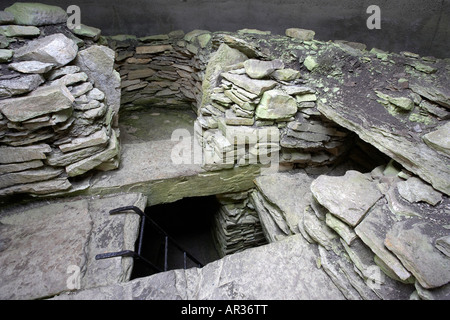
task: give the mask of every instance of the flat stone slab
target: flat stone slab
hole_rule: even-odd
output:
[[[394,254],[385,247],[384,240],[388,231],[395,224],[395,217],[388,208],[385,200],[381,199],[370,210],[362,222],[355,228],[355,232],[372,251],[389,267],[389,271],[394,274],[399,279],[403,281],[408,281],[411,276],[410,272],[405,268]]]
[[[447,235],[449,231],[441,226],[424,221],[418,218],[414,218],[396,223],[386,235],[385,244],[389,250],[391,250],[414,275],[419,282],[421,286],[428,289],[440,287],[450,282],[450,258],[444,254],[435,247],[436,238]]]
[[[432,64],[419,62],[414,59],[397,54],[378,53],[375,59],[370,58],[370,63],[362,62],[359,51],[349,51],[343,52],[343,47],[336,47],[329,50],[325,50],[314,58],[322,62],[338,53],[347,58],[361,61],[359,71],[346,73],[345,84],[351,84],[355,82],[356,86],[347,85],[341,86],[339,92],[321,92],[317,105],[317,110],[327,118],[344,127],[356,133],[363,140],[398,162],[404,167],[432,185],[437,190],[450,195],[450,170],[448,164],[448,133],[448,126],[445,121],[439,119],[431,114],[425,112],[425,117],[421,113],[420,100],[433,102],[435,107],[440,106],[447,109],[450,105],[449,98],[448,74],[445,70],[446,60],[438,60]],[[395,96],[386,84],[392,82],[398,82],[398,74],[404,74],[409,84],[406,89],[396,90]],[[337,86],[338,80],[330,78],[329,87]],[[318,79],[322,76],[320,72],[313,72],[312,76]],[[417,98],[412,105],[409,99],[413,96]],[[383,63],[385,59],[395,63]]]
[[[316,265],[317,247],[306,242],[301,235],[294,235],[280,241],[227,256],[221,259],[211,263],[200,269],[174,270],[161,273],[148,277],[136,279],[127,283],[114,285],[86,290],[70,295],[61,295],[54,298],[59,300],[71,299],[80,300],[103,299],[120,300],[143,299],[160,300],[189,299],[194,300],[257,300],[261,299],[272,300],[337,300],[346,299],[324,271]]]
[[[321,176],[314,181],[311,185],[311,190],[314,196],[320,204],[327,208],[330,212],[351,226],[357,225],[367,211],[382,195],[377,188],[375,182],[369,177],[356,171],[351,170],[341,177],[337,177]]]
[[[139,192],[148,197],[149,204],[169,203],[187,197],[204,196],[225,193],[237,192],[250,189],[254,186],[253,179],[259,175],[260,168],[256,166],[246,166],[211,172],[206,171],[201,168],[201,164],[191,163],[178,163],[171,161],[172,153],[180,142],[169,140],[161,140],[130,144],[123,144],[122,149],[120,170],[98,173],[92,178],[89,193],[94,194],[104,194],[120,192]]]
[[[308,206],[311,199],[310,185],[313,179],[303,172],[296,173],[280,173],[261,176],[255,179],[255,182],[257,189],[266,200],[275,207],[279,209],[277,211],[286,226],[286,229],[289,229],[292,234],[299,233],[298,226],[299,223],[303,217],[304,209]],[[272,216],[266,217],[275,220],[276,218]]]
[[[16,24],[37,26],[64,23],[67,21],[67,14],[62,8],[55,6],[48,5],[39,3],[28,3],[16,2],[11,6],[6,8],[5,11],[13,15]]]
[[[95,260],[96,254],[125,250],[134,250],[134,245],[139,229],[139,216],[133,213],[109,215],[109,210],[124,206],[135,205],[144,210],[147,199],[140,194],[123,194],[112,196],[60,201],[50,204],[44,203],[34,204],[0,212],[0,299],[37,299],[46,298],[63,292],[112,284],[129,280],[133,263],[132,258],[114,258],[102,260]]]
[[[0,110],[10,121],[19,122],[35,118],[40,116],[49,114],[64,110],[73,109],[72,105],[74,98],[65,86],[55,85],[54,86],[42,87],[25,96],[3,100]]]

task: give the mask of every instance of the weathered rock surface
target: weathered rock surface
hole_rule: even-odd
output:
[[[21,26],[9,25],[7,26],[0,26],[0,34],[5,36],[8,37],[35,37],[40,35],[40,29],[32,26]]]
[[[336,79],[342,79],[345,85],[335,92],[331,90],[327,91],[317,105],[319,111],[329,119],[350,130],[357,133],[360,138],[369,143],[433,186],[437,190],[450,195],[448,156],[445,152],[445,138],[438,139],[437,144],[429,146],[425,141],[428,134],[431,138],[435,130],[437,138],[441,129],[445,131],[446,121],[420,107],[428,103],[445,108],[448,106],[448,75],[446,71],[446,62],[442,60],[427,61],[404,54],[389,54],[372,50],[370,55],[366,57],[361,52],[339,47],[329,47],[316,56],[317,67],[311,73],[313,77],[319,77],[323,74],[327,59],[338,56],[338,51],[354,61],[360,73],[348,72],[352,67],[339,71],[339,62],[331,68],[337,77],[328,84],[329,88],[337,84]],[[398,89],[395,94],[385,86],[379,85],[381,76],[385,83],[393,82]],[[425,67],[418,69],[419,65],[435,68],[435,73],[425,72]],[[406,81],[410,84],[406,87],[400,85]],[[355,86],[364,90],[354,90]]]
[[[73,60],[76,56],[78,51],[78,47],[75,42],[64,35],[60,33],[51,35],[37,39],[30,42],[16,50],[14,57],[20,61],[29,60],[34,60],[46,63],[50,63],[56,66],[64,66]]]
[[[255,80],[250,78],[245,75],[234,74],[228,73],[221,73],[222,77],[233,83],[237,86],[246,90],[251,93],[256,94],[254,95],[259,95],[263,93],[268,90],[272,89],[276,86],[276,82],[271,80]]]
[[[297,111],[297,104],[294,98],[280,90],[275,89],[264,92],[260,103],[256,109],[255,116],[256,114],[256,119],[264,119],[268,120],[279,119],[284,119],[289,118],[294,115]]]
[[[22,73],[38,73],[40,74],[45,73],[51,70],[53,66],[53,64],[40,62],[38,61],[26,61],[22,62],[12,63],[8,67]]]
[[[310,30],[298,28],[287,28],[285,32],[286,36],[298,39],[305,41],[310,41],[314,39],[315,33],[313,30]]]
[[[265,210],[257,210],[265,231],[267,239],[273,239],[277,238],[278,230],[283,230],[284,236],[299,233],[298,225],[304,216],[304,210],[309,203],[311,198],[310,185],[313,179],[303,172],[293,174],[289,173],[284,173],[265,175],[258,177],[255,181],[257,192],[254,197],[254,201],[261,202]],[[265,212],[270,214],[262,218],[262,216]],[[277,226],[275,230],[272,226]]]
[[[112,110],[113,118],[112,122],[114,126],[118,126],[118,114],[120,107],[121,96],[120,95],[120,85],[121,81],[119,73],[114,68],[114,64],[115,52],[109,47],[95,45],[80,51],[77,56],[76,64],[82,71],[86,73],[96,87],[102,91],[105,95],[105,100],[107,104]]]
[[[365,214],[382,195],[378,190],[371,178],[355,171],[348,171],[344,177],[333,177],[321,176],[312,183],[311,190],[317,201],[329,210],[333,214],[347,223],[352,226],[358,224]]]
[[[379,205],[374,206],[368,213],[362,222],[356,226],[355,231],[356,233],[364,242],[389,269],[390,274],[394,274],[397,279],[407,282],[411,279],[411,274],[401,263],[396,256],[385,247],[384,242],[386,235],[395,223],[395,215],[388,209],[383,200],[380,201]]]
[[[72,105],[74,98],[65,86],[50,86],[48,87],[43,87],[36,90],[26,96],[17,98],[3,100],[0,106],[0,110],[10,121],[17,122],[21,122],[40,116],[68,109],[72,109]]]
[[[41,145],[36,145],[25,147],[8,147],[4,146],[0,147],[1,152],[0,153],[0,163],[4,164],[8,163],[12,163],[25,162],[32,160],[41,160],[46,158],[46,153],[50,153],[51,149],[49,145],[45,144],[39,144]]]
[[[410,219],[396,223],[386,235],[385,244],[389,250],[391,250],[414,275],[421,285],[425,288],[434,288],[442,286],[450,282],[450,258],[438,250],[434,245],[436,238],[444,234],[448,234],[448,230],[430,223]]]
[[[39,85],[43,83],[42,76],[37,74],[28,75],[23,77],[4,80],[0,80],[0,97],[4,97],[6,98],[23,94],[28,93],[36,89]]]
[[[29,170],[18,172],[8,173],[1,176],[0,185],[0,189],[10,187],[16,185],[35,182],[39,182],[49,180],[58,176],[63,172],[61,169],[51,168],[41,169]]]
[[[440,192],[436,191],[430,186],[419,179],[415,177],[411,177],[404,181],[398,183],[397,188],[400,195],[405,199],[412,203],[421,201],[426,202],[434,206],[435,205],[442,201],[442,195]]]
[[[261,79],[266,77],[273,73],[276,70],[284,68],[284,63],[280,60],[266,61],[262,61],[255,59],[250,59],[245,61],[243,65],[248,76],[255,79]]]
[[[28,3],[16,2],[11,6],[6,8],[5,11],[13,15],[15,24],[24,25],[38,26],[56,24],[65,23],[68,17],[66,11],[59,7],[40,3]]]
[[[69,177],[77,176],[85,173],[95,168],[119,155],[120,149],[119,141],[116,134],[113,129],[111,136],[105,149],[86,158],[68,165],[65,169]]]
[[[422,137],[426,144],[432,148],[438,151],[442,152],[448,156],[450,156],[450,144],[449,140],[450,132],[450,122],[448,122],[434,131],[427,134]]]

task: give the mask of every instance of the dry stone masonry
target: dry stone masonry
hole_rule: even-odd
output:
[[[342,41],[315,41],[315,31],[289,27],[284,35],[253,29],[243,29],[236,32],[180,31],[137,38],[132,35],[101,36],[101,30],[87,26],[73,32],[66,27],[67,14],[61,8],[41,4],[17,3],[0,12],[0,199],[5,206],[0,212],[0,297],[7,299],[237,299],[450,299],[450,138],[450,60],[425,57],[409,52],[391,53],[374,48],[369,51],[364,44]],[[92,255],[110,250],[131,250],[140,226],[134,214],[117,218],[107,215],[107,209],[131,204],[141,207],[203,195],[216,195],[221,208],[212,214],[212,233],[220,259],[201,268],[174,270],[130,281],[132,260],[123,258],[99,262]],[[169,158],[178,141],[160,140],[125,142],[119,130],[121,112],[158,115],[166,110],[194,113],[189,152],[200,151],[200,160],[177,165]],[[46,196],[49,202],[8,202],[11,195]],[[73,264],[81,274],[68,288],[66,269]],[[28,251],[22,262],[12,258],[25,247]],[[135,131],[151,132],[149,128],[133,128],[127,123],[127,135]],[[59,266],[52,257],[67,258],[70,265]],[[151,130],[171,124],[167,118]],[[44,242],[52,248],[46,252],[40,244]],[[64,200],[51,197],[78,195]],[[54,277],[45,272],[48,268],[56,271]],[[37,274],[49,281],[45,287]]]
[[[221,206],[217,213],[214,216],[214,226],[212,230],[216,249],[221,257],[248,249],[248,248],[257,247],[267,243],[266,239],[263,232],[258,213],[249,201],[249,197],[248,192],[240,192],[242,193],[222,194],[217,196]]]
[[[0,121],[1,125],[0,140],[2,181],[0,185],[0,195],[8,195],[22,193],[40,195],[71,191],[74,187],[69,178],[81,175],[94,169],[109,170],[117,168],[119,159],[119,144],[117,136],[117,118],[120,105],[120,79],[114,68],[114,51],[95,42],[98,37],[98,33],[85,33],[79,37],[71,32],[66,26],[67,15],[63,9],[52,6],[17,3],[3,11],[3,16],[9,18],[3,20],[0,32],[2,41],[2,54],[6,57],[1,63],[0,88]]]
[[[201,77],[199,73],[206,61],[202,53],[207,46],[211,38],[210,32],[203,30],[195,30],[186,34],[181,29],[168,34],[149,36],[140,38],[130,35],[122,35],[107,37],[109,46],[116,51],[115,68],[120,74],[121,78],[122,100],[123,109],[134,109],[151,105],[167,108],[172,107],[190,107],[194,108],[201,97]]]

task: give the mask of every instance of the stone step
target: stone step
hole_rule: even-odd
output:
[[[132,213],[110,215],[108,211],[120,207],[134,205],[144,210],[147,202],[145,197],[137,193],[131,194],[120,194],[104,197],[95,197],[57,201],[50,204],[44,203],[35,203],[30,206],[22,206],[1,214],[0,223],[0,271],[1,275],[0,298],[25,300],[46,298],[66,291],[86,289],[101,286],[115,284],[130,280],[133,258],[120,257],[95,261],[96,254],[126,250],[134,250],[134,244],[139,232],[139,215]]]

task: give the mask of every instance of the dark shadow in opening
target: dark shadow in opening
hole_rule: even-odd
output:
[[[183,248],[197,259],[204,265],[220,258],[214,246],[212,235],[212,227],[213,217],[219,208],[219,204],[215,196],[205,197],[186,198],[173,203],[156,205],[146,208],[145,213],[152,219]],[[150,261],[160,268],[164,268],[165,237],[158,232],[152,227],[150,223],[147,223],[144,229],[144,234],[141,255],[146,259]],[[168,258],[167,260],[168,270],[179,269],[184,269],[184,264],[183,253],[173,245],[169,244],[168,249]],[[157,273],[157,272],[138,259],[134,263],[131,279],[148,276]],[[188,258],[186,261],[186,268],[196,267],[198,266]]]

